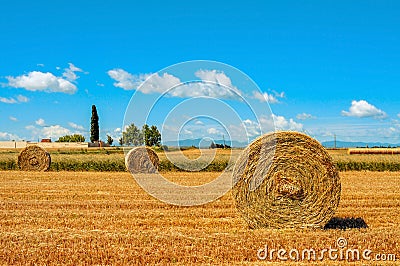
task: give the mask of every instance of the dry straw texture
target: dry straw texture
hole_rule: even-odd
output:
[[[157,172],[159,164],[159,159],[156,153],[151,149],[147,147],[138,147],[129,151],[125,158],[125,163],[126,167],[130,173],[153,173]]]
[[[18,157],[18,165],[21,170],[28,171],[45,171],[49,170],[51,162],[51,158],[49,153],[44,149],[38,146],[28,146],[22,150]]]
[[[243,152],[236,163],[233,175],[234,180],[233,195],[236,201],[237,208],[247,222],[250,228],[260,228],[264,227],[277,228],[293,227],[298,228],[321,228],[332,218],[340,199],[341,186],[338,173],[330,156],[320,143],[304,134],[293,132],[277,132],[261,136],[250,144]]]

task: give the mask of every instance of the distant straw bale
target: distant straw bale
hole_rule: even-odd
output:
[[[51,157],[49,153],[44,149],[38,146],[33,145],[35,146],[29,146],[23,149],[19,155],[18,158],[18,165],[21,170],[28,171],[45,171],[49,170],[51,162]]]
[[[234,182],[233,193],[237,208],[251,228],[261,228],[265,227],[274,228],[322,228],[333,216],[340,200],[341,186],[339,176],[331,157],[320,143],[306,135],[294,132],[277,132],[264,135],[252,142],[243,152],[237,160],[233,174]]]
[[[130,173],[156,173],[158,169],[159,163],[159,159],[157,155],[151,148],[145,147],[137,147],[129,151],[125,158],[125,163],[126,167]]]

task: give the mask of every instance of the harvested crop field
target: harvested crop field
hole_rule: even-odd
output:
[[[342,190],[341,200],[335,217],[362,217],[368,225],[369,229],[329,230],[300,230],[286,229],[282,230],[262,229],[252,230],[248,228],[235,209],[233,199],[229,193],[213,203],[195,207],[180,207],[168,205],[151,197],[138,186],[130,174],[122,172],[42,172],[0,171],[0,264],[65,264],[69,265],[90,264],[159,264],[174,263],[186,265],[195,263],[204,264],[227,264],[260,263],[256,252],[267,245],[269,249],[294,249],[301,250],[313,248],[318,251],[335,246],[338,238],[343,236],[347,241],[347,248],[363,250],[371,249],[370,259],[394,257],[390,254],[396,254],[396,259],[400,258],[400,172],[341,172]],[[196,185],[212,180],[219,172],[201,173],[167,172],[162,174],[171,181],[187,185]],[[336,265],[347,262],[339,259],[331,260],[326,255],[320,265]],[[271,261],[279,261],[275,254]],[[383,261],[375,262],[375,265],[382,265]],[[307,258],[301,262],[308,262]]]

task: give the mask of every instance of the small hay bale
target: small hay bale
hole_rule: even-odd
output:
[[[159,159],[157,155],[151,148],[145,147],[136,147],[129,151],[125,158],[125,163],[126,167],[130,173],[134,174],[135,173],[156,173],[158,169],[159,163]]]
[[[21,170],[26,171],[45,171],[49,170],[51,163],[51,157],[49,153],[44,149],[38,146],[33,145],[35,146],[29,146],[23,149],[19,155],[18,158],[18,165]]]
[[[339,176],[331,157],[319,142],[304,134],[293,132],[276,132],[261,136],[250,144],[243,152],[237,160],[233,174],[234,184],[232,192],[235,199],[237,208],[251,228],[322,228],[333,216],[340,200],[341,185]]]

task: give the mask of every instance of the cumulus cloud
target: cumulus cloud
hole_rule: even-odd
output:
[[[45,137],[52,137],[57,139],[62,136],[69,134],[71,134],[71,132],[70,130],[59,125],[51,125],[53,126],[46,127],[42,129],[42,133],[44,136]]]
[[[21,139],[16,135],[11,133],[5,132],[0,132],[0,140],[3,141],[17,140]]]
[[[221,89],[225,90],[229,93],[236,93],[240,95],[241,95],[241,91],[236,87],[233,85],[231,80],[223,71],[213,70],[199,70],[195,72],[195,76],[199,78],[203,81],[206,82],[210,82],[222,87]]]
[[[84,129],[84,127],[80,125],[76,124],[72,122],[69,122],[68,124],[71,128],[81,131],[85,130]]]
[[[117,87],[121,88],[125,90],[136,90],[145,80],[149,75],[147,74],[143,74],[136,76],[135,76],[124,70],[119,68],[115,69],[113,69],[108,71],[107,73],[110,77],[116,81],[113,85]]]
[[[253,97],[261,102],[268,102],[269,104],[273,104],[280,103],[279,98],[283,98],[285,97],[285,93],[283,92],[279,93],[275,91],[274,91],[271,93],[264,92],[262,93],[258,91],[253,91]]]
[[[315,119],[316,117],[310,114],[304,113],[300,113],[302,114],[297,114],[296,118],[300,120],[302,120]]]
[[[12,121],[16,122],[19,120],[15,117],[11,116],[9,116],[9,119]]]
[[[42,91],[50,93],[53,92],[58,92],[70,94],[74,94],[77,90],[76,86],[68,80],[61,77],[57,77],[49,72],[32,71],[25,75],[15,77],[9,76],[5,78],[8,80],[7,86],[15,88],[22,88],[31,91]]]
[[[362,118],[369,117],[377,119],[382,119],[387,117],[387,114],[373,105],[364,100],[357,101],[353,100],[349,109],[349,111],[342,111],[342,115],[345,116]]]
[[[43,127],[44,125],[45,127],[45,120],[41,118],[39,118],[39,119],[35,121],[35,124]]]
[[[254,137],[259,136],[261,133],[261,126],[258,122],[248,119],[242,121],[242,125],[244,126],[245,131],[247,136],[251,138]],[[243,127],[239,127],[239,130],[243,128]],[[243,132],[242,133],[243,135]]]
[[[302,131],[303,127],[303,124],[295,122],[292,118],[288,119],[283,116],[276,115],[272,114],[272,117],[274,121],[275,127],[278,130],[285,130]]]
[[[163,93],[172,88],[168,93],[169,96],[174,97],[181,97],[179,98],[206,96],[218,98],[236,98],[237,94],[241,94],[240,90],[233,86],[230,78],[226,76],[223,72],[215,70],[200,70],[194,73],[196,77],[200,78],[200,81],[196,82],[184,83],[178,78],[168,73],[158,74],[160,73],[134,75],[122,69],[114,69],[107,72],[110,77],[116,81],[113,85],[126,90],[136,90],[145,94],[156,93]]]
[[[65,128],[60,125],[55,125],[43,127],[42,126],[39,128],[32,125],[29,125],[25,127],[27,130],[31,132],[32,136],[33,139],[42,138],[51,138],[56,141],[59,137],[72,134],[71,133],[70,129]]]
[[[178,85],[181,83],[180,79],[174,76],[167,73],[162,73],[164,74],[160,75],[157,73],[153,75],[148,75],[147,77],[143,77],[143,78],[148,80],[141,86],[140,86],[138,90],[145,94],[156,93],[163,93],[169,89]]]

